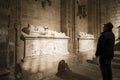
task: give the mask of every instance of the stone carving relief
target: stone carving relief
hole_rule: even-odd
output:
[[[77,17],[78,15],[80,19],[83,18],[85,18],[87,16],[86,9],[86,5],[82,5],[80,2],[80,1],[77,0],[77,6],[78,8],[77,13]]]
[[[79,32],[79,36],[80,38],[89,39],[95,39],[94,35],[86,33],[87,32]]]
[[[65,35],[65,33],[53,31],[54,30],[49,30],[48,27],[36,26],[30,25],[29,23],[28,27],[26,27],[22,29],[22,34],[25,42],[24,46],[25,44],[25,56],[29,56],[42,55],[57,55],[55,54],[59,55],[57,54],[61,55],[64,55],[69,53],[68,50],[68,41],[69,37]]]
[[[65,38],[63,37],[67,38],[69,37],[64,34],[66,33],[58,32],[54,31],[49,29],[48,28],[47,26],[43,27],[45,26],[35,26],[28,24],[28,27],[24,27],[22,30],[22,34],[25,36],[29,36],[30,38],[30,36],[35,37],[45,36],[46,37],[62,37]]]

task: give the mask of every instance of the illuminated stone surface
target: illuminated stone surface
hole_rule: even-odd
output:
[[[58,55],[62,55],[70,53],[68,51],[68,39],[70,38],[63,33],[58,32],[50,30],[45,30],[43,27],[39,26],[35,27],[35,26],[30,25],[30,28],[29,26],[27,31],[31,32],[28,34],[27,34],[24,30],[23,35],[25,39],[24,42],[25,40],[25,50],[24,48],[25,52],[25,57],[29,56],[40,55],[54,55],[54,54]]]
[[[82,52],[91,50],[95,49],[95,43],[94,39],[79,39],[79,51]]]
[[[25,56],[29,56],[40,55],[50,55],[57,54],[55,55],[59,54],[58,55],[64,54],[62,55],[70,53],[68,51],[68,39],[66,38],[67,39],[62,38],[64,39],[56,38],[52,39],[54,38],[44,38],[40,37],[40,38],[35,39],[37,38],[25,38],[26,43],[25,41],[26,45],[25,43]]]
[[[79,52],[81,53],[85,53],[83,55],[87,56],[86,57],[86,58],[91,59],[94,57],[95,53],[95,48],[96,50],[95,44],[95,40],[94,35],[88,34],[85,32],[80,32],[79,35]]]

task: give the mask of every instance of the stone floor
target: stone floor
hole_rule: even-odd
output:
[[[71,68],[71,72],[66,72],[58,76],[55,75],[57,74],[53,74],[42,79],[37,79],[40,80],[102,80],[101,77],[101,76],[98,66],[97,66],[90,64],[85,63],[84,65],[79,65],[74,68]],[[114,69],[113,70],[113,80],[120,80],[120,70]],[[0,78],[0,80],[10,80],[12,79],[4,78]]]
[[[54,74],[43,79],[40,80],[102,80],[101,75],[101,73],[99,69],[99,65],[90,63],[86,62],[88,61],[83,61],[82,64],[80,60],[80,62],[78,61],[76,62],[72,62],[75,64],[73,65],[74,64],[70,65],[71,72],[70,70],[70,72],[66,72],[58,76],[55,75],[57,74]],[[113,80],[120,80],[120,69],[113,69],[115,68],[112,69],[113,73]]]
[[[33,76],[32,79],[27,78],[32,76],[30,75],[32,74],[30,73],[24,72],[23,75],[24,75],[23,80],[98,80],[102,80],[101,75],[100,68],[99,70],[99,65],[94,63],[91,63],[86,60],[85,60],[77,55],[74,55],[70,56],[69,60],[66,60],[66,62],[68,65],[71,71],[68,71],[61,74],[57,74],[56,75],[57,71],[55,67],[53,67],[55,71],[52,72],[52,74],[50,74],[44,77],[40,78],[41,75],[42,76],[40,73],[38,74],[39,78],[37,76],[36,78],[38,79],[35,79],[34,75],[32,75]],[[113,69],[113,80],[120,80],[120,69],[114,69],[113,67],[112,71]],[[0,79],[1,80],[15,80],[13,79]],[[26,77],[27,76],[29,77]]]

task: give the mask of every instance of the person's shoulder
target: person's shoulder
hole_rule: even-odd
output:
[[[115,36],[113,32],[105,32],[103,35],[106,37],[114,37]]]
[[[108,31],[100,33],[103,35],[110,34],[112,32],[106,32]]]
[[[107,34],[107,32],[103,32],[102,31],[101,36],[106,36]]]

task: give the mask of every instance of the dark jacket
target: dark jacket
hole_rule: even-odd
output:
[[[100,35],[97,46],[96,54],[95,54],[98,58],[98,56],[108,59],[113,59],[114,55],[114,49],[115,37],[113,33],[114,32],[108,31],[101,33],[101,37]]]

